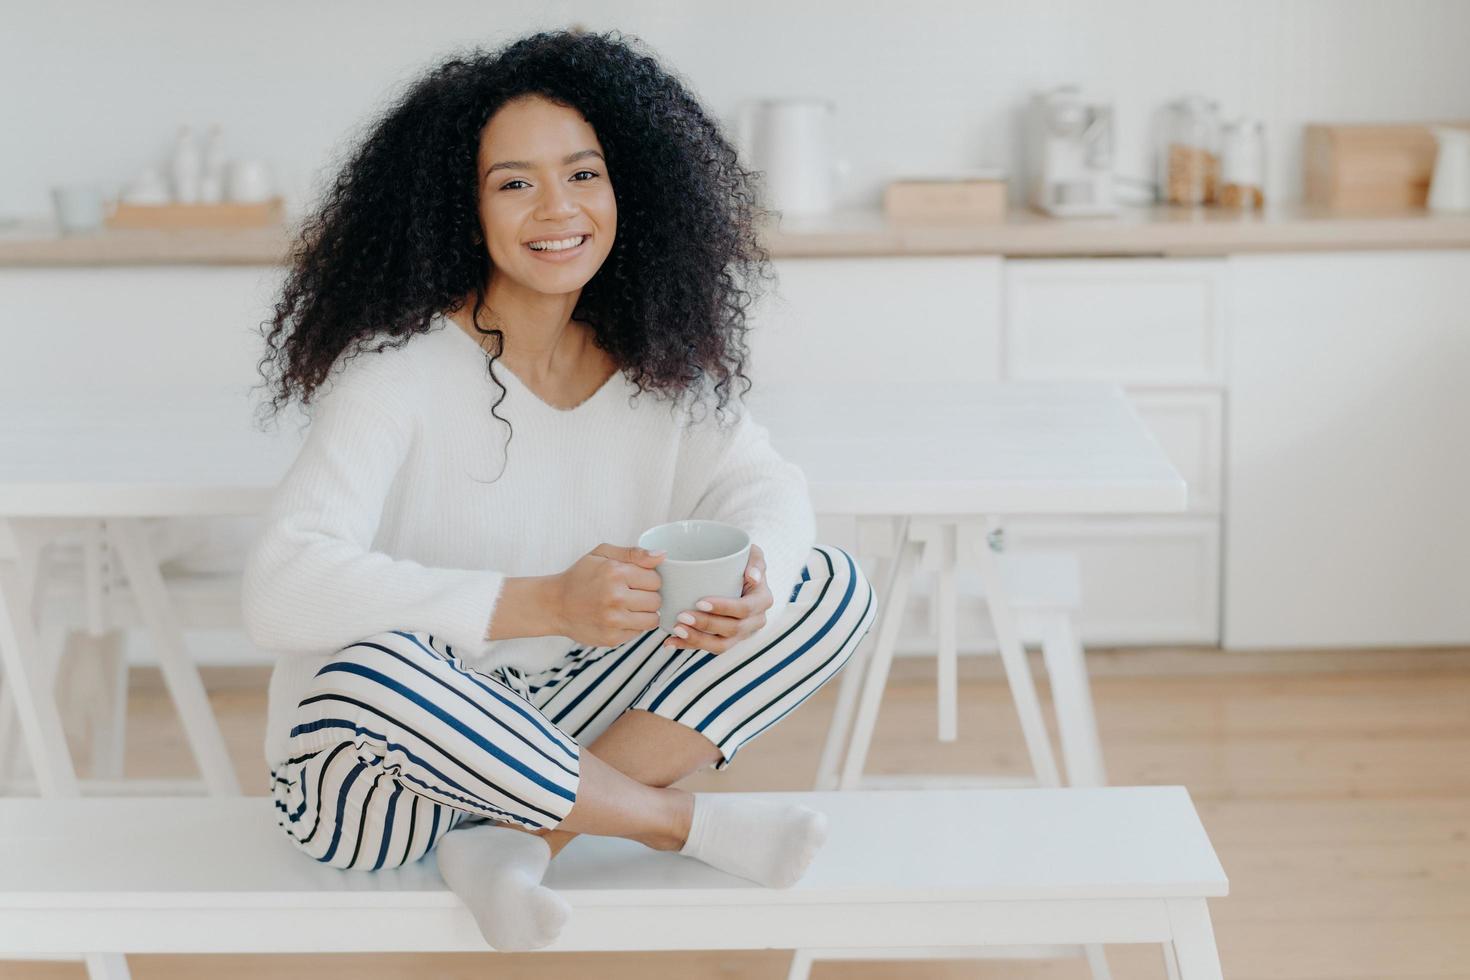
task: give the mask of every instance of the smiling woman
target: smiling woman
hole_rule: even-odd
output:
[[[767,271],[747,171],[698,101],[652,59],[608,36],[553,31],[444,63],[415,84],[372,130],[304,227],[268,334],[265,364],[278,369],[273,406],[323,390],[306,444],[272,499],[263,533],[247,559],[242,591],[243,623],[258,645],[281,652],[271,678],[265,744],[278,825],[305,854],[338,868],[378,870],[418,860],[437,846],[440,870],[496,949],[535,949],[555,939],[571,908],[540,881],[550,859],[578,832],[626,837],[777,888],[799,879],[825,835],[823,815],[799,804],[755,804],[723,794],[691,794],[672,785],[702,767],[726,768],[738,750],[804,703],[847,664],[878,613],[872,589],[850,554],[818,543],[805,474],[778,454],[743,404],[728,428],[698,425],[705,398],[741,402],[728,382],[743,375],[747,280]],[[735,525],[750,537],[743,582],[665,620],[660,555],[634,545],[641,530],[689,518]],[[522,430],[529,443],[516,455],[499,446],[494,419]],[[501,389],[493,404],[481,367]]]

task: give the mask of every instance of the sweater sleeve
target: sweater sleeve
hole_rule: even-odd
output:
[[[242,585],[242,619],[247,634],[259,646],[287,655],[328,654],[370,635],[390,630],[422,629],[443,637],[460,652],[484,656],[495,643],[484,639],[504,581],[501,571],[430,567],[371,549],[390,487],[408,455],[410,423],[383,408],[375,396],[361,387],[335,387],[317,400],[312,422],[296,459],[274,493],[261,533],[247,554]]]
[[[765,556],[767,581],[774,601],[767,613],[767,626],[775,623],[787,605],[815,542],[816,523],[805,474],[798,466],[782,458],[772,446],[768,431],[734,395],[730,402],[738,407],[739,418],[726,426],[711,418],[685,430],[675,477],[673,520],[690,518],[719,520],[745,529]]]

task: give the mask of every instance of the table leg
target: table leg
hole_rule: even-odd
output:
[[[831,790],[837,788],[845,748],[849,743],[857,697],[862,681],[872,660],[875,637],[870,636],[861,641],[851,660],[841,673],[833,715],[828,728],[813,787],[817,790]],[[890,594],[897,565],[898,547],[894,542],[892,553],[886,560],[883,595]],[[897,540],[903,541],[902,518],[885,516],[880,519],[887,524],[886,531],[891,544],[898,528]],[[861,515],[857,521],[860,539],[865,520]],[[880,608],[879,617],[887,610]]]
[[[853,789],[858,787],[876,723],[876,718],[892,659],[921,544],[908,538],[909,520],[906,515],[901,521],[893,568],[879,616],[878,637],[867,669],[855,726],[839,782],[839,789]]]
[[[1222,969],[1205,898],[1191,899],[1168,899],[1167,904],[1180,980],[1222,980]]]
[[[1044,620],[1042,649],[1047,668],[1069,786],[1090,787],[1106,785],[1106,777],[1084,655],[1068,615],[1054,609]]]
[[[32,615],[31,569],[23,567],[22,533],[13,520],[0,517],[0,663],[4,669],[7,685],[15,701],[15,710],[41,793],[45,796],[80,796],[80,789],[53,694],[46,682],[48,673],[41,661],[43,652]]]
[[[106,524],[109,540],[121,559],[141,615],[151,635],[171,697],[177,708],[202,776],[214,795],[233,796],[243,795],[238,779],[197,669],[188,656],[182,630],[141,522],[135,519],[108,519]]]
[[[131,974],[124,954],[108,953],[89,953],[84,956],[89,980],[130,980]]]
[[[1012,695],[1016,702],[1024,738],[1036,778],[1041,786],[1060,787],[1061,781],[1057,763],[1043,722],[1040,705],[1013,610],[1008,599],[995,556],[989,545],[988,534],[1001,528],[995,517],[985,518],[982,533],[975,536],[972,551],[981,580],[1002,660]]]

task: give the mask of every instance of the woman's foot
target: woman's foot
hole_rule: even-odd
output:
[[[572,911],[566,901],[541,883],[551,857],[550,846],[537,835],[490,823],[460,827],[446,833],[435,848],[441,876],[471,911],[487,943],[498,951],[522,951],[540,948],[556,940]]]
[[[773,888],[788,887],[800,879],[827,837],[827,819],[825,814],[805,806],[750,799],[723,793],[695,793],[692,820],[688,839],[678,853],[695,858],[722,870]]]

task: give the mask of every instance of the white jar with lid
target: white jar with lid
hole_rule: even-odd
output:
[[[1222,130],[1221,176],[1218,203],[1223,207],[1245,210],[1261,209],[1264,205],[1265,161],[1265,141],[1262,121],[1256,119],[1240,118],[1227,123]]]
[[[1217,102],[1201,96],[1188,96],[1166,105],[1158,149],[1160,199],[1169,204],[1194,206],[1212,203],[1216,197],[1219,174],[1219,111]]]

